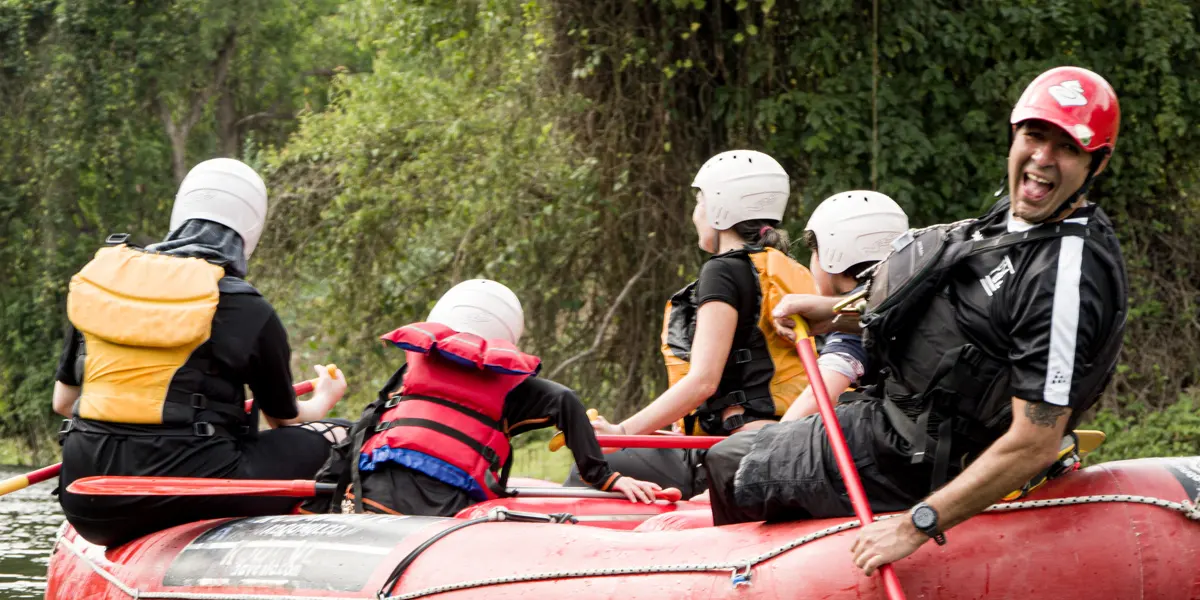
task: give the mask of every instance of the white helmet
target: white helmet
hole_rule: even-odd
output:
[[[762,219],[782,221],[789,193],[789,182],[788,175],[779,163],[767,154],[750,150],[736,150],[721,153],[709,159],[699,170],[692,184],[704,194],[705,209],[709,225],[718,230],[726,230],[743,221]]]
[[[238,233],[242,237],[245,258],[249,259],[261,236],[265,222],[268,204],[266,187],[262,179],[253,168],[238,160],[227,158],[218,158],[205,161],[192,168],[182,183],[176,197],[170,221],[170,230],[174,230],[190,219],[202,219],[222,224]]]
[[[426,321],[440,323],[460,332],[470,333],[486,339],[504,339],[516,345],[523,333],[524,325],[523,309],[516,295],[507,287],[497,282],[483,279],[463,281],[449,290],[438,300]]]
[[[856,264],[883,260],[891,250],[891,242],[909,228],[907,216],[901,207],[887,195],[872,191],[848,191],[831,196],[822,202],[812,214],[805,228],[816,236],[821,267],[827,272],[833,274],[841,273]]]

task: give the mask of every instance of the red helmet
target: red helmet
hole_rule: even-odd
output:
[[[1120,111],[1117,96],[1109,83],[1099,75],[1087,69],[1067,66],[1050,69],[1039,76],[1028,86],[1015,106],[1011,115],[1010,121],[1014,128],[1021,122],[1032,119],[1047,121],[1061,128],[1071,135],[1084,150],[1090,153],[1103,148],[1112,153],[1117,140],[1120,122]]]

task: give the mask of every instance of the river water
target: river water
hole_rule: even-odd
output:
[[[46,571],[55,533],[63,520],[56,498],[50,494],[56,484],[56,480],[52,480],[0,497],[0,600],[41,598],[44,592]],[[31,470],[26,468],[0,466],[0,480]]]

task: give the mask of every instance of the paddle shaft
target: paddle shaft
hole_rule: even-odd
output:
[[[603,491],[585,488],[551,487],[526,487],[522,488],[508,488],[506,491],[509,496],[514,497],[545,498],[581,498],[604,499],[627,499],[625,495],[619,492]],[[654,493],[656,499],[671,502],[677,502],[682,498],[679,490],[670,487],[670,489],[658,491]]]
[[[817,356],[805,324],[797,317],[793,317],[797,322],[797,349],[809,379],[809,384],[815,395],[829,441],[856,515],[863,527],[875,520],[868,501],[853,459],[846,442],[817,363]],[[891,564],[884,564],[879,570],[889,600],[905,600],[905,595],[895,572]]]
[[[311,480],[249,480],[179,477],[105,476],[98,476],[78,479],[69,486],[68,492],[84,495],[194,496],[234,495],[261,496],[306,497],[329,494],[335,490],[335,484],[318,482]],[[507,488],[507,495],[512,497],[626,499],[622,493],[583,488],[534,487]],[[680,501],[680,491],[674,488],[655,492],[656,499],[672,502]]]
[[[311,480],[249,480],[179,477],[111,476],[96,476],[78,479],[68,486],[68,492],[81,495],[126,496],[218,496],[231,495],[285,497],[309,497],[333,493],[335,486],[331,483],[321,483]]]
[[[659,448],[688,449],[707,449],[727,438],[719,436],[633,435],[597,435],[597,440],[602,447],[613,448]]]
[[[61,462],[25,474],[16,476],[0,481],[0,496],[5,495],[58,476],[61,470],[62,464]],[[294,391],[297,396],[308,394],[314,390],[316,380],[307,380],[294,385]],[[247,413],[253,408],[253,398],[245,401],[244,408]],[[331,376],[335,376],[337,368],[333,365],[329,365],[329,372]]]
[[[47,480],[57,476],[61,469],[61,462],[28,473],[11,477],[0,482],[0,496],[10,493]]]

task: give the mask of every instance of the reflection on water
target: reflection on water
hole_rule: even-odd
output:
[[[24,599],[41,598],[44,592],[46,571],[55,533],[63,519],[56,498],[49,493],[56,486],[56,480],[52,480],[0,497],[0,599]],[[32,470],[14,467],[0,467],[0,480]]]

